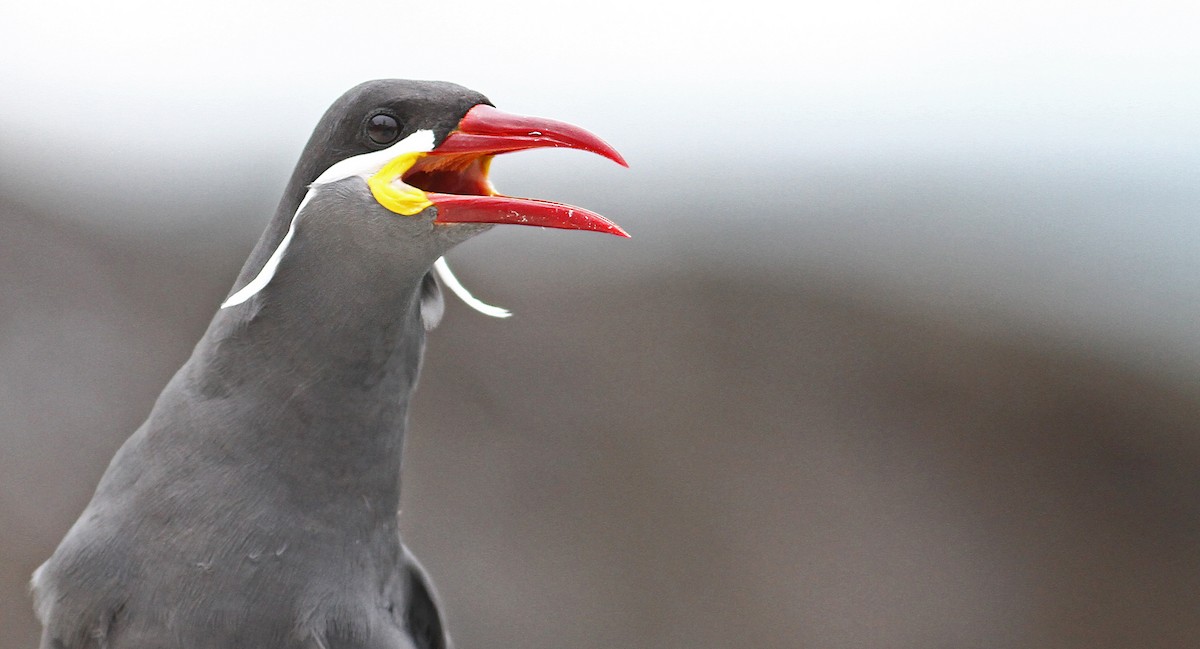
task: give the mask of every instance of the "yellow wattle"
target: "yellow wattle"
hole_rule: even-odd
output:
[[[366,181],[373,195],[379,203],[389,210],[402,215],[409,216],[416,215],[433,204],[422,190],[403,184],[398,188],[392,181],[401,178],[426,152],[412,152],[400,155],[386,164]]]

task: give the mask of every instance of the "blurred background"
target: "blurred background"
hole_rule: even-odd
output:
[[[116,447],[145,417],[159,389],[190,352],[268,219],[313,124],[340,92],[369,77],[450,79],[486,93],[501,109],[576,122],[605,137],[632,162],[629,171],[579,152],[537,151],[499,159],[492,172],[500,191],[585,205],[617,220],[634,239],[521,228],[496,230],[451,253],[458,275],[479,297],[515,311],[511,320],[492,321],[454,302],[430,341],[406,450],[403,530],[439,587],[458,649],[494,647],[1074,648],[1194,646],[1200,627],[1200,8],[1193,2],[1017,2],[659,3],[612,1],[589,8],[546,2],[365,3],[289,1],[252,3],[5,3],[0,35],[0,649],[33,648],[38,632],[24,585],[77,516]]]

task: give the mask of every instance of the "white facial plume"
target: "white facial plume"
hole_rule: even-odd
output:
[[[378,172],[386,164],[400,155],[429,152],[434,148],[434,133],[429,130],[420,130],[385,149],[355,156],[339,161],[320,174],[309,187],[308,191],[293,215],[287,232],[275,250],[255,277],[221,304],[223,310],[243,303],[258,293],[270,283],[295,234],[300,215],[315,194],[322,186],[347,178],[357,176],[366,180]],[[439,258],[433,267],[441,281],[470,307],[486,315],[502,318],[512,315],[507,310],[489,305],[475,298],[454,276],[444,258]]]

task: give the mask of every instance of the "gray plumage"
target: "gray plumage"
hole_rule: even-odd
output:
[[[243,305],[218,311],[189,359],[162,392],[145,422],[117,452],[85,511],[34,578],[35,605],[45,629],[40,649],[435,649],[447,643],[432,590],[422,570],[401,543],[397,527],[402,443],[408,406],[419,372],[426,328],[441,315],[441,295],[428,269],[449,248],[489,227],[475,224],[433,225],[433,210],[402,218],[380,206],[357,176],[320,187],[300,215],[296,235],[269,285]],[[450,83],[385,81],[367,83],[348,92],[326,112],[306,147],[277,212],[234,286],[252,279],[281,240],[310,182],[334,162],[371,150],[361,139],[361,123],[367,112],[386,105],[407,132],[428,128],[443,139],[470,107],[487,99]]]

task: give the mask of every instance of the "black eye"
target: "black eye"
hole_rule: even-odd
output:
[[[394,142],[400,133],[400,127],[398,121],[390,115],[386,114],[376,114],[369,118],[366,125],[366,132],[369,138],[376,144],[385,145]]]

